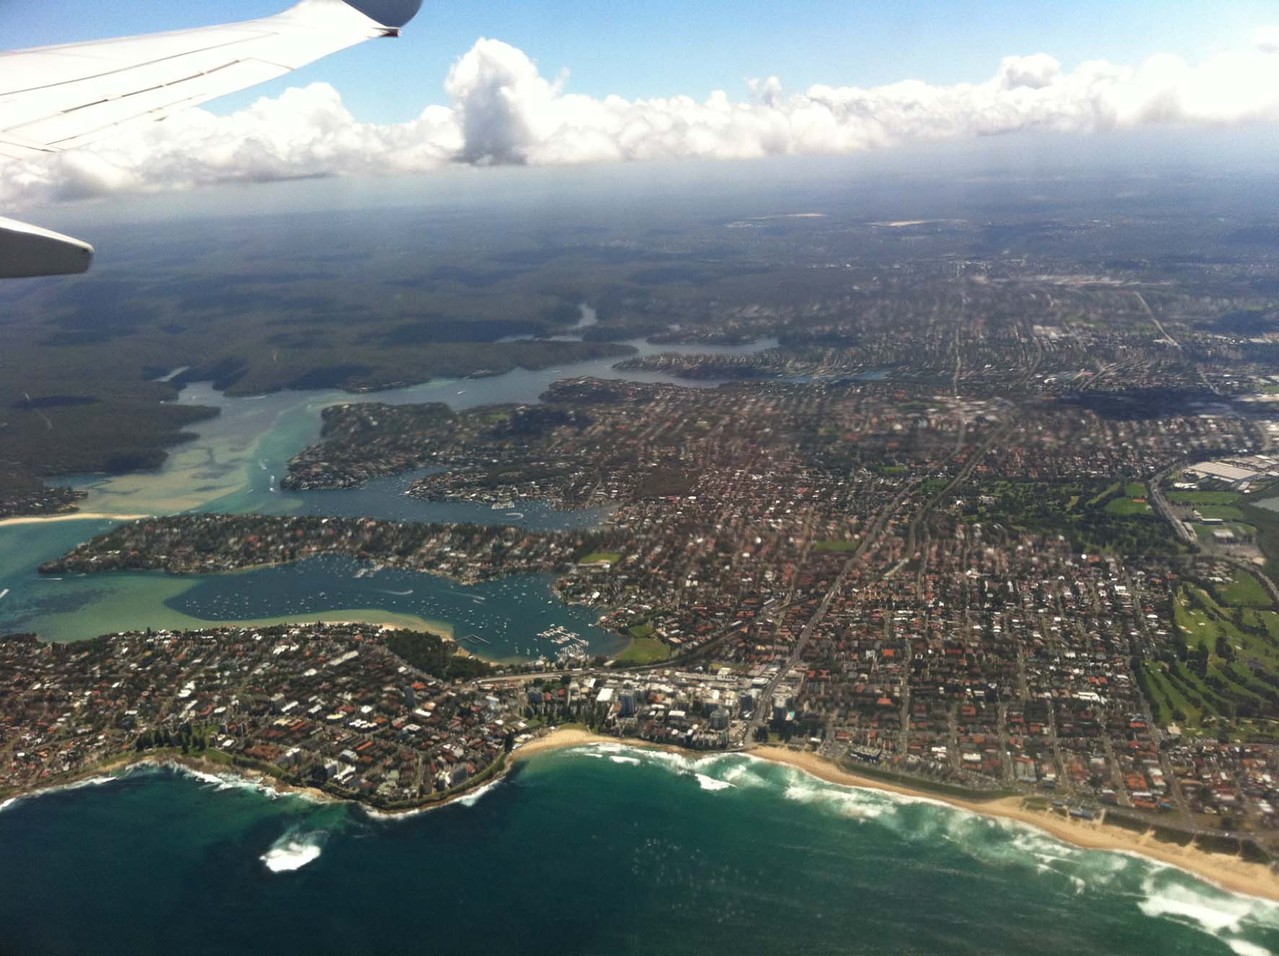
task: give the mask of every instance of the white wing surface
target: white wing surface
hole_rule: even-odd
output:
[[[16,158],[57,151],[96,141],[127,123],[156,118],[277,77],[324,56],[366,40],[398,33],[398,24],[380,23],[341,0],[305,0],[290,9],[274,16],[227,25],[0,53],[0,154]]]
[[[274,16],[233,24],[0,53],[0,158],[29,158],[94,142],[130,124],[163,118],[173,112],[280,76],[305,64],[368,39],[391,36],[418,11],[421,0],[305,0]],[[59,235],[0,219],[0,277],[65,273],[67,257],[46,255],[34,248],[29,256],[2,255],[40,236],[42,249],[52,249]],[[79,243],[71,261],[88,268],[85,244]]]

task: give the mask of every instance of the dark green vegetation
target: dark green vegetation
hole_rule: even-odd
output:
[[[667,659],[671,656],[671,650],[669,646],[656,638],[648,636],[632,636],[631,642],[627,647],[616,659],[620,663],[641,665],[658,663]]]
[[[1273,483],[1256,483],[1248,494],[1222,487],[1214,488],[1210,487],[1196,490],[1166,489],[1166,497],[1172,505],[1195,509],[1202,519],[1219,519],[1224,525],[1208,525],[1192,521],[1201,540],[1209,539],[1213,531],[1223,527],[1234,532],[1238,540],[1255,545],[1265,559],[1265,571],[1272,576],[1279,572],[1279,513],[1258,503],[1274,496],[1277,485]]]
[[[511,336],[544,336],[566,332],[579,321],[583,291],[566,271],[495,263],[490,270],[475,255],[452,252],[441,237],[430,255],[431,234],[407,225],[422,213],[385,213],[414,236],[419,255],[390,257],[353,221],[337,225],[337,251],[326,248],[335,226],[303,216],[256,220],[169,224],[164,239],[138,240],[126,229],[112,239],[116,260],[81,278],[7,284],[0,292],[0,460],[0,499],[39,476],[155,468],[188,424],[213,412],[168,404],[186,381],[208,381],[232,394],[249,395],[290,388],[374,389],[438,378],[496,374],[518,367],[542,368],[594,358],[627,355],[631,348],[601,341],[498,341]],[[625,274],[624,268],[599,277],[603,283]],[[254,232],[258,241],[245,246],[245,232]],[[277,260],[263,251],[294,254]],[[155,381],[183,368],[167,382]]]
[[[1253,502],[1270,494],[1274,486],[1264,492],[1252,496],[1253,500],[1239,502],[1238,507],[1242,514],[1243,521],[1252,529],[1252,540],[1265,558],[1267,574],[1274,575],[1279,574],[1279,513],[1268,508],[1260,507]]]
[[[1156,660],[1144,661],[1136,672],[1159,723],[1177,722],[1188,728],[1233,735],[1239,734],[1248,739],[1279,740],[1279,614],[1271,606],[1259,582],[1252,575],[1242,571],[1231,581],[1186,582],[1175,594],[1172,610],[1175,648]]]
[[[783,348],[752,356],[724,356],[684,371],[747,379],[795,376],[836,381],[875,371],[926,382],[950,383],[956,365],[951,328],[934,323],[939,305],[965,297],[995,332],[989,342],[966,345],[962,364],[976,388],[1006,385],[1006,346],[1021,350],[1027,338],[997,330],[1011,316],[1034,312],[1029,301],[979,301],[954,267],[955,256],[979,262],[996,278],[1027,253],[1077,263],[1080,272],[1174,280],[1232,303],[1213,331],[1240,335],[1272,313],[1248,296],[1261,291],[1248,260],[1271,249],[1250,230],[1256,207],[1212,179],[1180,184],[1167,213],[1154,196],[1115,222],[1092,183],[1054,182],[1048,202],[1039,183],[970,188],[958,204],[949,177],[930,182],[848,176],[845,169],[813,168],[775,182],[766,194],[718,169],[706,171],[691,203],[688,182],[575,173],[551,202],[541,186],[481,200],[453,181],[419,207],[113,225],[108,254],[87,277],[8,283],[0,295],[0,499],[33,478],[80,472],[154,467],[200,411],[165,404],[185,382],[203,380],[238,396],[291,388],[360,390],[628,355],[622,341],[642,335],[673,343],[731,344],[775,335]],[[1165,363],[1160,375],[1133,380],[1129,342],[1119,352],[1096,345],[1065,350],[1053,369],[1071,383],[1063,394],[1123,416],[1215,399],[1186,368]],[[1152,330],[1124,292],[1098,308],[1088,289],[1082,306],[1045,319],[1053,330],[1135,332],[1134,343],[1148,345]],[[1204,247],[1228,249],[1241,260],[1239,287],[1224,295],[1217,286],[1234,281],[1214,263],[1210,278],[1198,278]],[[1247,342],[1248,358],[1272,363],[1274,349]],[[1077,373],[1101,370],[1119,380],[1081,385]],[[599,322],[583,325],[583,302],[594,305]],[[1207,221],[1187,193],[1217,212]]]
[[[442,679],[471,679],[487,675],[492,669],[488,664],[474,657],[459,653],[455,644],[431,633],[404,630],[387,633],[383,641],[391,651],[415,668]]]
[[[140,370],[124,355],[113,355],[95,345],[54,349],[24,344],[21,331],[5,326],[5,346],[0,352],[0,456],[8,465],[0,471],[0,498],[20,492],[41,476],[103,471],[114,472],[156,468],[164,461],[166,446],[182,441],[188,425],[216,414],[216,409],[168,404],[178,394],[172,386],[144,380]],[[92,401],[52,404],[41,401],[68,387],[92,391]]]
[[[612,551],[597,551],[588,554],[581,558],[578,563],[586,565],[592,564],[611,563],[616,563],[622,556],[622,552]]]
[[[1145,500],[1146,487],[1142,482],[1122,481],[1045,482],[1031,481],[999,481],[983,486],[979,495],[964,495],[963,514],[967,520],[1005,524],[1020,531],[1064,535],[1078,551],[1115,553],[1133,557],[1170,556],[1181,552],[1182,548],[1167,524]]]

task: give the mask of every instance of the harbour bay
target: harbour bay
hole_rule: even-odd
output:
[[[357,620],[446,630],[455,625],[460,635],[493,630],[489,645],[474,641],[467,649],[485,656],[537,658],[536,634],[557,625],[586,637],[592,653],[611,654],[624,647],[624,640],[593,626],[593,615],[563,605],[549,593],[549,580],[489,585],[529,595],[537,627],[511,627],[525,612],[513,602],[498,602],[505,618],[476,612],[484,602],[457,597],[468,589],[432,575],[398,575],[384,587],[353,580],[354,566],[321,562],[302,571],[271,569],[240,574],[233,582],[147,575],[52,579],[39,577],[34,569],[88,537],[110,529],[114,523],[97,517],[80,520],[0,525],[0,590],[10,589],[0,601],[0,631],[34,631],[51,640],[77,640],[126,629],[192,627],[208,623],[260,623],[290,619]],[[174,448],[158,472],[80,477],[69,483],[89,493],[82,510],[93,515],[169,514],[193,510],[230,513],[356,515],[398,520],[515,524],[538,531],[589,527],[602,519],[601,511],[559,512],[540,501],[523,501],[508,510],[464,502],[425,502],[403,494],[418,473],[381,479],[352,490],[286,493],[277,487],[290,457],[319,438],[319,411],[328,405],[365,400],[396,404],[441,401],[456,409],[503,403],[534,403],[549,384],[564,377],[584,375],[642,381],[671,381],[660,373],[615,371],[609,359],[546,370],[518,370],[486,378],[434,381],[422,385],[358,395],[335,391],[277,393],[247,398],[228,398],[204,383],[186,386],[180,403],[219,408],[220,414],[193,426],[194,439]],[[746,353],[774,346],[773,339],[738,347],[672,347],[632,341],[639,355],[678,350]],[[288,597],[274,598],[267,582],[290,582]],[[226,603],[233,591],[241,598],[239,612]],[[462,615],[456,623],[443,615],[455,612]],[[413,595],[385,593],[409,590]]]

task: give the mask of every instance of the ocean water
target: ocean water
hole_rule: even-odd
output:
[[[1071,848],[1025,826],[980,818],[936,803],[829,785],[790,768],[732,755],[692,758],[608,744],[536,755],[507,778],[467,801],[406,818],[376,819],[351,806],[312,803],[221,780],[165,770],[139,770],[108,782],[21,800],[0,810],[0,953],[29,954],[439,954],[783,954],[1126,954],[1254,956],[1279,951],[1279,906],[1219,891],[1179,871],[1130,856]]]

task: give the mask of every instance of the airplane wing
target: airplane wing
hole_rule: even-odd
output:
[[[368,39],[398,35],[399,28],[416,14],[422,0],[305,0],[274,16],[233,24],[0,53],[0,158],[19,159],[48,154],[94,142],[127,126],[164,117],[176,111],[272,79],[322,57]],[[62,274],[87,270],[93,248],[78,240],[11,220],[0,219],[0,277]]]

